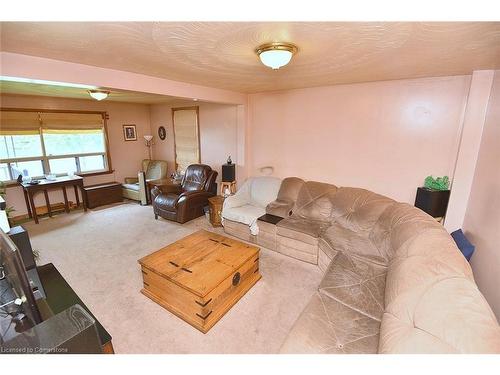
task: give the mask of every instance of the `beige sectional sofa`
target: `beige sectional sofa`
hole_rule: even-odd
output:
[[[285,217],[275,225],[258,222],[260,231],[253,236],[243,224],[226,220],[224,229],[228,233],[298,259],[318,265],[325,274],[316,292],[305,309],[298,318],[281,349],[281,353],[500,353],[500,327],[491,309],[475,284],[471,268],[443,227],[431,217],[414,207],[363,189],[337,186],[313,181],[304,182],[284,179],[275,201],[267,206],[267,212]],[[284,207],[294,200],[290,210]]]

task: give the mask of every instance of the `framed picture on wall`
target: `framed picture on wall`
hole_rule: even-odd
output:
[[[123,125],[124,139],[126,141],[135,141],[137,140],[136,125],[135,125],[129,124],[131,125]]]
[[[164,126],[160,126],[158,129],[158,135],[161,140],[165,140],[166,136],[166,130]]]

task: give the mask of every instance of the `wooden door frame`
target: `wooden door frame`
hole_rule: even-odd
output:
[[[175,132],[175,124],[174,115],[175,111],[188,110],[196,110],[197,127],[198,149],[198,163],[201,163],[201,144],[200,140],[201,138],[200,129],[199,110],[199,106],[189,106],[187,107],[179,107],[173,108],[171,109],[172,113],[172,123],[174,142],[174,163],[175,171],[177,171],[178,164],[177,163],[176,139]]]

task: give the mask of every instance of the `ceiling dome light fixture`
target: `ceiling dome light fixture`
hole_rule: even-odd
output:
[[[95,90],[88,90],[89,95],[94,99],[100,101],[107,98],[110,93],[109,91]]]
[[[283,66],[287,65],[290,61],[292,57],[298,50],[296,46],[290,43],[285,43],[278,42],[274,43],[270,43],[259,46],[255,51],[258,56],[263,64],[275,70],[276,70]]]

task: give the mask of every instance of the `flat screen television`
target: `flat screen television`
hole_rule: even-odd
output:
[[[14,301],[6,301],[4,296],[11,296],[7,299],[14,297],[18,300],[19,312],[25,315],[26,318],[30,320],[33,325],[40,324],[42,320],[25,268],[21,255],[19,250],[10,238],[0,229],[0,279],[5,290],[2,292],[3,298],[0,298],[0,305],[9,305]]]

